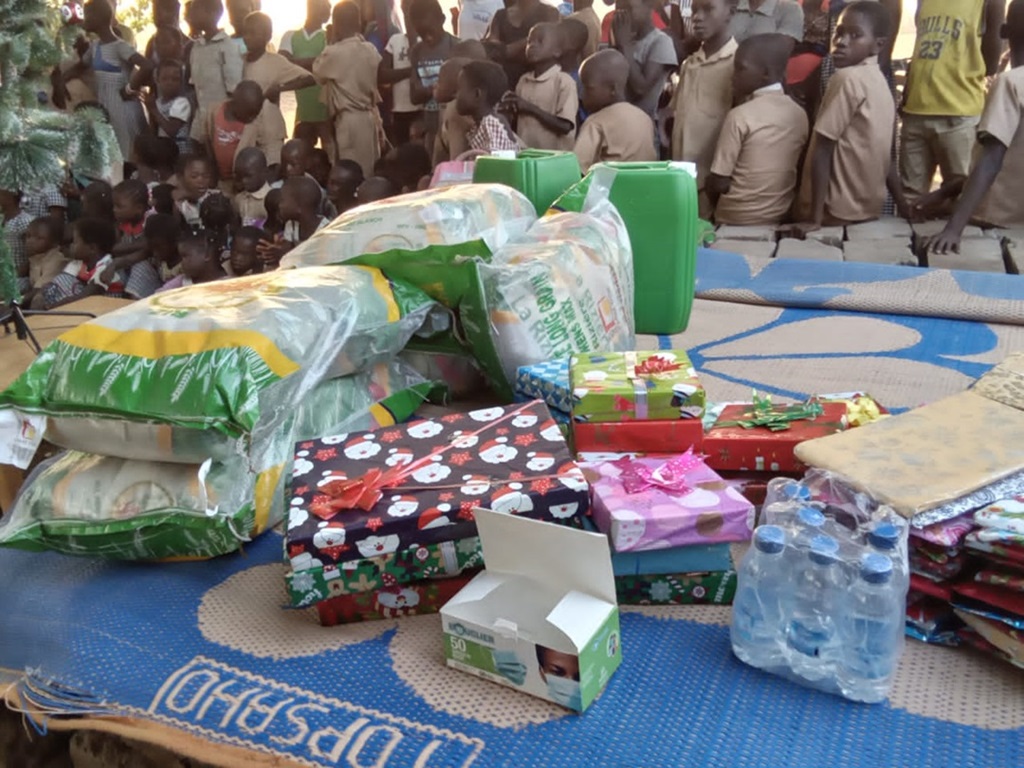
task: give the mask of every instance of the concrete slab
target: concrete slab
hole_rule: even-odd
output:
[[[918,260],[912,251],[910,238],[893,238],[857,240],[850,240],[844,243],[843,248],[844,259],[849,262],[856,262],[880,264],[918,266]]]
[[[712,250],[722,251],[760,258],[771,258],[775,255],[776,245],[774,241],[769,242],[765,241],[748,241],[728,239],[717,239],[711,247]]]
[[[910,223],[904,219],[892,217],[887,217],[873,221],[846,226],[846,236],[848,241],[877,240],[887,240],[895,238],[904,238],[909,241],[913,233]]]
[[[824,227],[820,229],[806,234],[808,239],[830,246],[841,248],[845,238],[844,227]]]
[[[1004,256],[1004,261],[1009,273],[1019,275],[1024,274],[1024,231],[1017,230],[1010,235],[1004,237],[1001,242]]]
[[[916,222],[912,224],[913,231],[917,238],[928,237],[941,233],[947,222],[944,220],[932,220],[923,222]],[[974,226],[966,226],[962,234],[962,238],[981,238],[983,235],[981,228]]]
[[[843,251],[839,248],[813,240],[800,240],[788,238],[780,241],[776,254],[776,258],[787,258],[829,261],[843,261]]]
[[[964,238],[961,241],[959,253],[938,254],[934,253],[928,253],[928,266],[935,268],[1001,273],[1006,271],[1001,243],[993,238],[979,237]]]
[[[718,227],[716,231],[716,237],[723,240],[775,242],[776,238],[776,228],[773,226],[736,226],[723,224]]]

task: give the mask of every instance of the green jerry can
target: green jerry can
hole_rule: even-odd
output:
[[[635,294],[634,318],[637,334],[673,334],[686,330],[694,299],[697,242],[700,230],[698,220],[698,198],[695,179],[687,170],[670,162],[611,162],[602,164],[617,171],[609,196],[625,222],[633,251]]]
[[[538,216],[543,215],[554,201],[570,187],[580,181],[582,175],[575,153],[528,149],[520,152],[514,159],[494,156],[482,156],[476,160],[473,178],[473,183],[497,183],[509,186],[523,193],[535,206]]]

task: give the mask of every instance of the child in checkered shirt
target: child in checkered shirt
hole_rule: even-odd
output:
[[[22,292],[27,291],[30,287],[28,275],[28,258],[25,250],[24,235],[32,220],[32,216],[21,208],[22,196],[21,192],[0,189],[0,221],[2,221],[2,231],[8,250],[9,255],[18,278],[18,289]]]
[[[522,147],[522,143],[504,120],[495,111],[508,89],[508,80],[501,66],[491,61],[472,61],[467,63],[459,74],[456,107],[460,115],[471,118],[476,124],[467,137],[473,155],[487,154],[497,151],[516,151]]]

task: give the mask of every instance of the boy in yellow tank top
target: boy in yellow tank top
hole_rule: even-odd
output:
[[[996,72],[1001,52],[1000,31],[1004,14],[1004,0],[920,0],[916,17],[917,36],[904,96],[900,162],[900,174],[905,193],[911,200],[929,192],[936,168],[940,169],[944,183],[965,178],[969,171],[975,132],[985,99],[985,77]]]

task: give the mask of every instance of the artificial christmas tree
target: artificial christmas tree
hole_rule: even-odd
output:
[[[82,15],[73,3],[60,9],[44,0],[0,0],[0,189],[25,192],[38,190],[49,185],[61,186],[67,177],[67,168],[72,165],[82,175],[100,177],[106,175],[113,163],[122,161],[113,132],[98,109],[82,109],[72,113],[61,112],[51,106],[48,96],[51,73],[66,52],[72,51],[74,40],[82,34],[75,22]],[[20,298],[14,268],[5,240],[0,237],[0,316],[4,315],[3,306]]]

